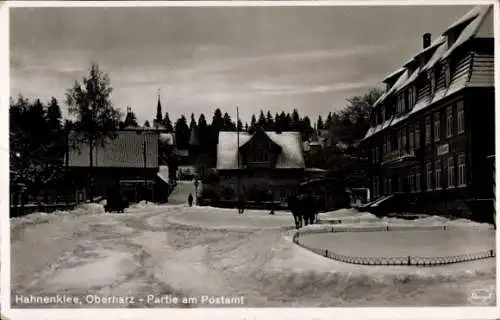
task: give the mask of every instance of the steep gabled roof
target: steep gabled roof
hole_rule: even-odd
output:
[[[146,164],[147,168],[158,168],[158,145],[159,135],[157,132],[143,131],[139,134],[133,131],[118,131],[116,139],[108,140],[104,147],[100,145],[95,146],[93,152],[93,166],[97,167],[118,168],[144,168],[144,142],[146,142]],[[71,167],[89,167],[89,145],[82,143],[77,146],[77,149],[71,149],[69,153],[68,164]]]
[[[477,33],[481,28],[481,27],[485,22],[487,25],[489,19],[485,19],[488,15],[491,10],[492,12],[492,6],[478,6],[473,10],[475,15],[473,19],[467,24],[456,40],[446,52],[442,57],[442,59],[446,59],[448,57],[459,47],[469,40],[475,37]]]
[[[306,167],[305,166],[300,132],[284,132],[280,133],[265,131],[264,133],[268,136],[270,140],[277,144],[282,149],[277,158],[276,168],[281,169],[298,169]],[[238,140],[237,132],[220,131],[219,134],[219,138],[217,148],[217,170],[229,170],[238,168],[238,164],[237,162],[239,148],[244,145],[254,136],[246,132],[240,132],[239,137],[239,146],[237,142]]]

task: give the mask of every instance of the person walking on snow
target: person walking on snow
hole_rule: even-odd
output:
[[[192,206],[193,202],[193,197],[191,193],[190,193],[188,197],[188,203],[190,207]]]

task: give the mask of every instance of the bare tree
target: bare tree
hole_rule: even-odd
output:
[[[67,90],[66,97],[66,102],[69,107],[69,113],[77,118],[72,127],[75,134],[74,138],[80,142],[88,144],[89,148],[89,197],[93,202],[93,156],[94,148],[99,145],[104,146],[107,139],[114,139],[121,117],[119,110],[113,107],[111,100],[112,89],[108,75],[100,71],[98,64],[92,63],[88,76],[83,78],[81,83],[76,81],[72,88]]]

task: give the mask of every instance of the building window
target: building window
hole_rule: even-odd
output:
[[[431,70],[428,75],[430,82],[430,90],[431,96],[434,95],[436,84],[435,70]]]
[[[435,163],[435,189],[441,189],[441,180],[442,176],[441,174],[442,170],[441,165],[441,161],[439,160],[438,159]]]
[[[405,98],[404,93],[400,93],[402,94],[399,94],[397,99],[398,101],[398,107],[397,105],[398,110],[398,114],[402,114],[405,110]]]
[[[447,117],[446,124],[446,135],[447,137],[451,137],[453,134],[453,110],[452,106],[448,106],[446,110],[446,119]]]
[[[408,91],[408,101],[409,99],[408,105],[408,109],[412,109],[415,104],[416,100],[416,90],[415,86],[411,86]]]
[[[414,184],[415,174],[413,170],[411,170],[408,176],[408,189],[410,192],[414,192],[415,188],[413,187],[415,186]]]
[[[440,124],[440,115],[439,113],[435,113],[434,116],[434,141],[436,142],[440,140],[440,133],[441,129]]]
[[[410,151],[413,151],[415,146],[414,141],[415,143],[414,138],[414,133],[413,126],[410,126],[409,129],[409,145]]]
[[[383,144],[383,154],[386,154],[388,152],[387,147],[387,137],[384,137]]]
[[[398,184],[398,190],[396,191],[401,192],[403,191],[403,187],[402,176],[398,176],[397,180]]]
[[[427,190],[431,190],[432,188],[432,164],[429,162],[427,162],[426,167],[426,188]]]
[[[418,149],[420,148],[420,126],[418,122],[415,126],[415,148]]]
[[[377,176],[375,176],[373,180],[373,194],[375,198],[378,198],[379,194],[379,177]]]
[[[416,168],[415,177],[415,189],[416,191],[420,191],[421,189],[421,172],[420,167],[418,167]]]
[[[450,84],[451,80],[451,74],[450,63],[448,62],[446,62],[445,67],[445,85],[447,88]]]
[[[374,146],[372,149],[372,163],[376,163],[376,149]]]
[[[403,130],[399,131],[398,144],[398,151],[399,149],[400,153],[403,148],[403,131],[401,131]]]
[[[388,180],[386,179],[384,179],[383,184],[383,193],[386,195],[388,192],[387,186],[388,182]]]
[[[425,144],[428,145],[430,144],[431,140],[431,120],[430,116],[427,116],[425,119]]]
[[[405,153],[407,148],[407,143],[406,128],[403,128],[402,131],[402,152]]]
[[[465,155],[466,154],[462,153],[458,155],[458,185],[459,187],[463,187],[466,186],[466,162]]]
[[[447,182],[448,188],[453,188],[455,185],[455,172],[454,157],[448,157],[447,172],[448,172],[447,179],[448,180]]]
[[[461,100],[457,105],[457,133],[460,134],[464,132],[465,125],[464,110],[463,102]]]
[[[391,194],[392,192],[392,178],[388,178],[388,194]]]

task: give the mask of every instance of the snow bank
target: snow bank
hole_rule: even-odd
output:
[[[143,200],[139,202],[140,203],[130,205],[129,209],[142,209],[157,208],[158,206],[157,204],[147,201]]]
[[[86,203],[78,206],[71,212],[74,214],[100,214],[105,212],[104,207],[104,205],[100,203]]]

